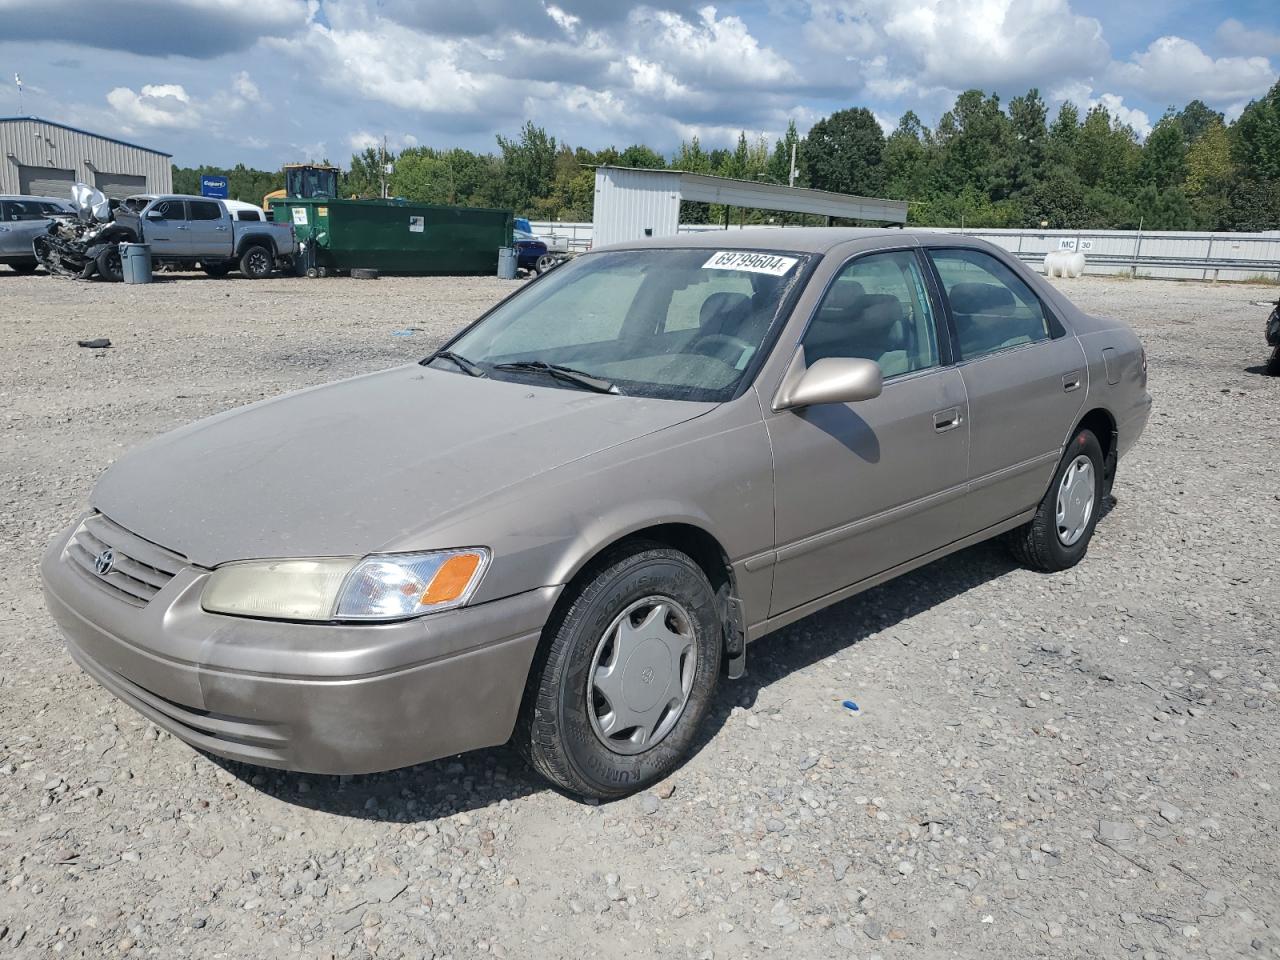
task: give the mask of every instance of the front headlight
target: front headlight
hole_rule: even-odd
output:
[[[317,621],[347,620],[368,621],[398,620],[457,607],[469,601],[489,562],[489,551],[481,547],[459,550],[406,554],[371,555],[362,559],[281,560],[236,562],[215,569],[202,593],[201,606],[208,612],[274,619]]]

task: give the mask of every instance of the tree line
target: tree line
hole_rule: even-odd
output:
[[[591,220],[596,164],[690,171],[785,185],[789,180],[793,144],[797,161],[796,186],[909,201],[909,223],[936,226],[1252,231],[1280,229],[1280,80],[1261,99],[1251,102],[1233,123],[1198,99],[1165,113],[1145,139],[1101,104],[1084,111],[1067,101],[1053,117],[1035,88],[1003,105],[997,95],[975,90],[964,91],[932,130],[909,110],[887,137],[869,109],[854,107],[823,117],[802,137],[793,122],[784,136],[773,143],[741,134],[734,148],[705,149],[695,136],[668,158],[643,144],[594,151],[562,142],[530,122],[513,138],[497,136],[497,152],[415,146],[390,155],[389,194],[417,202],[507,208],[532,219],[578,221]],[[282,174],[238,166],[232,169],[174,168],[175,191],[197,193],[200,173],[227,174],[232,197],[260,202],[264,194],[283,185]],[[380,196],[383,157],[371,147],[353,156],[343,183],[343,196]],[[681,213],[684,222],[718,222],[727,212],[717,205],[687,203]],[[733,218],[756,223],[786,215],[754,210],[733,212]]]

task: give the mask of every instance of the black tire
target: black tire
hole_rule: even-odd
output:
[[[22,262],[9,264],[16,273],[27,275],[34,273],[38,266],[38,262]]]
[[[539,275],[553,268],[556,264],[556,258],[550,254],[544,254],[539,257],[535,264],[535,271]]]
[[[1092,431],[1083,428],[1072,438],[1049,487],[1032,520],[1008,533],[1008,542],[1015,558],[1023,565],[1042,572],[1055,572],[1067,569],[1078,563],[1085,555],[1104,502],[1104,460],[1100,443]],[[1065,542],[1059,531],[1057,511],[1059,493],[1065,476],[1082,456],[1091,462],[1093,483],[1092,502],[1083,531],[1074,542]]]
[[[536,771],[561,790],[584,797],[605,800],[626,796],[668,776],[684,759],[711,702],[720,671],[723,635],[715,594],[703,571],[686,554],[653,543],[632,544],[603,557],[573,594],[565,597],[548,623],[530,673],[515,742]],[[631,605],[648,603],[652,597],[672,601],[688,615],[686,626],[693,636],[693,674],[687,700],[670,730],[639,752],[621,753],[607,745],[590,714],[600,707],[588,687],[596,655],[612,625]],[[646,669],[635,676],[644,684],[651,683],[652,671]],[[654,703],[675,689],[667,686],[654,699]]]
[[[123,265],[119,245],[114,243],[105,247],[98,255],[95,262],[98,274],[105,280],[112,282],[123,282]]]
[[[1280,377],[1280,346],[1277,346],[1273,352],[1266,365],[1266,371],[1268,375]]]
[[[262,279],[270,277],[274,270],[274,256],[269,248],[259,245],[253,245],[244,250],[239,261],[239,268],[242,275],[250,279]]]
[[[229,265],[225,263],[210,263],[206,264],[202,264],[203,271],[210,277],[215,278],[223,278],[229,275],[230,269]]]

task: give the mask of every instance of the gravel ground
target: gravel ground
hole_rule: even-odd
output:
[[[0,956],[261,957],[818,957],[1280,957],[1280,867],[1276,612],[1280,604],[1279,381],[1261,376],[1265,287],[1088,279],[1061,282],[1082,306],[1129,320],[1147,343],[1156,408],[1143,441],[1125,463],[1087,559],[1069,573],[1043,577],[1015,567],[998,545],[980,545],[796,624],[751,648],[745,680],[723,683],[700,750],[656,791],[604,806],[583,805],[546,790],[505,747],[382,775],[337,779],[292,775],[217,761],[164,734],[85,677],[69,660],[42,604],[36,566],[46,542],[82,509],[93,479],[125,448],[185,422],[268,395],[417,358],[510,287],[491,279],[269,280],[170,279],[143,289],[0,274],[0,408]],[[110,336],[111,350],[77,349],[76,339]]]

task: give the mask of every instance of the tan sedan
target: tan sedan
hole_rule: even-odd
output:
[[[810,613],[972,543],[1002,534],[1026,564],[1059,571],[1083,558],[1118,461],[1139,437],[1149,413],[1144,350],[1124,324],[1087,315],[1009,254],[969,237],[880,230],[786,230],[703,234],[595,251],[530,282],[420,364],[388,370],[233,410],[159,438],[112,465],[91,494],[92,511],[54,541],[42,566],[49,606],[77,661],[115,695],[199,749],[257,764],[320,773],[358,773],[398,767],[515,739],[537,769],[565,791],[602,798],[624,795],[667,775],[688,752],[721,675],[741,675],[749,643]]]

